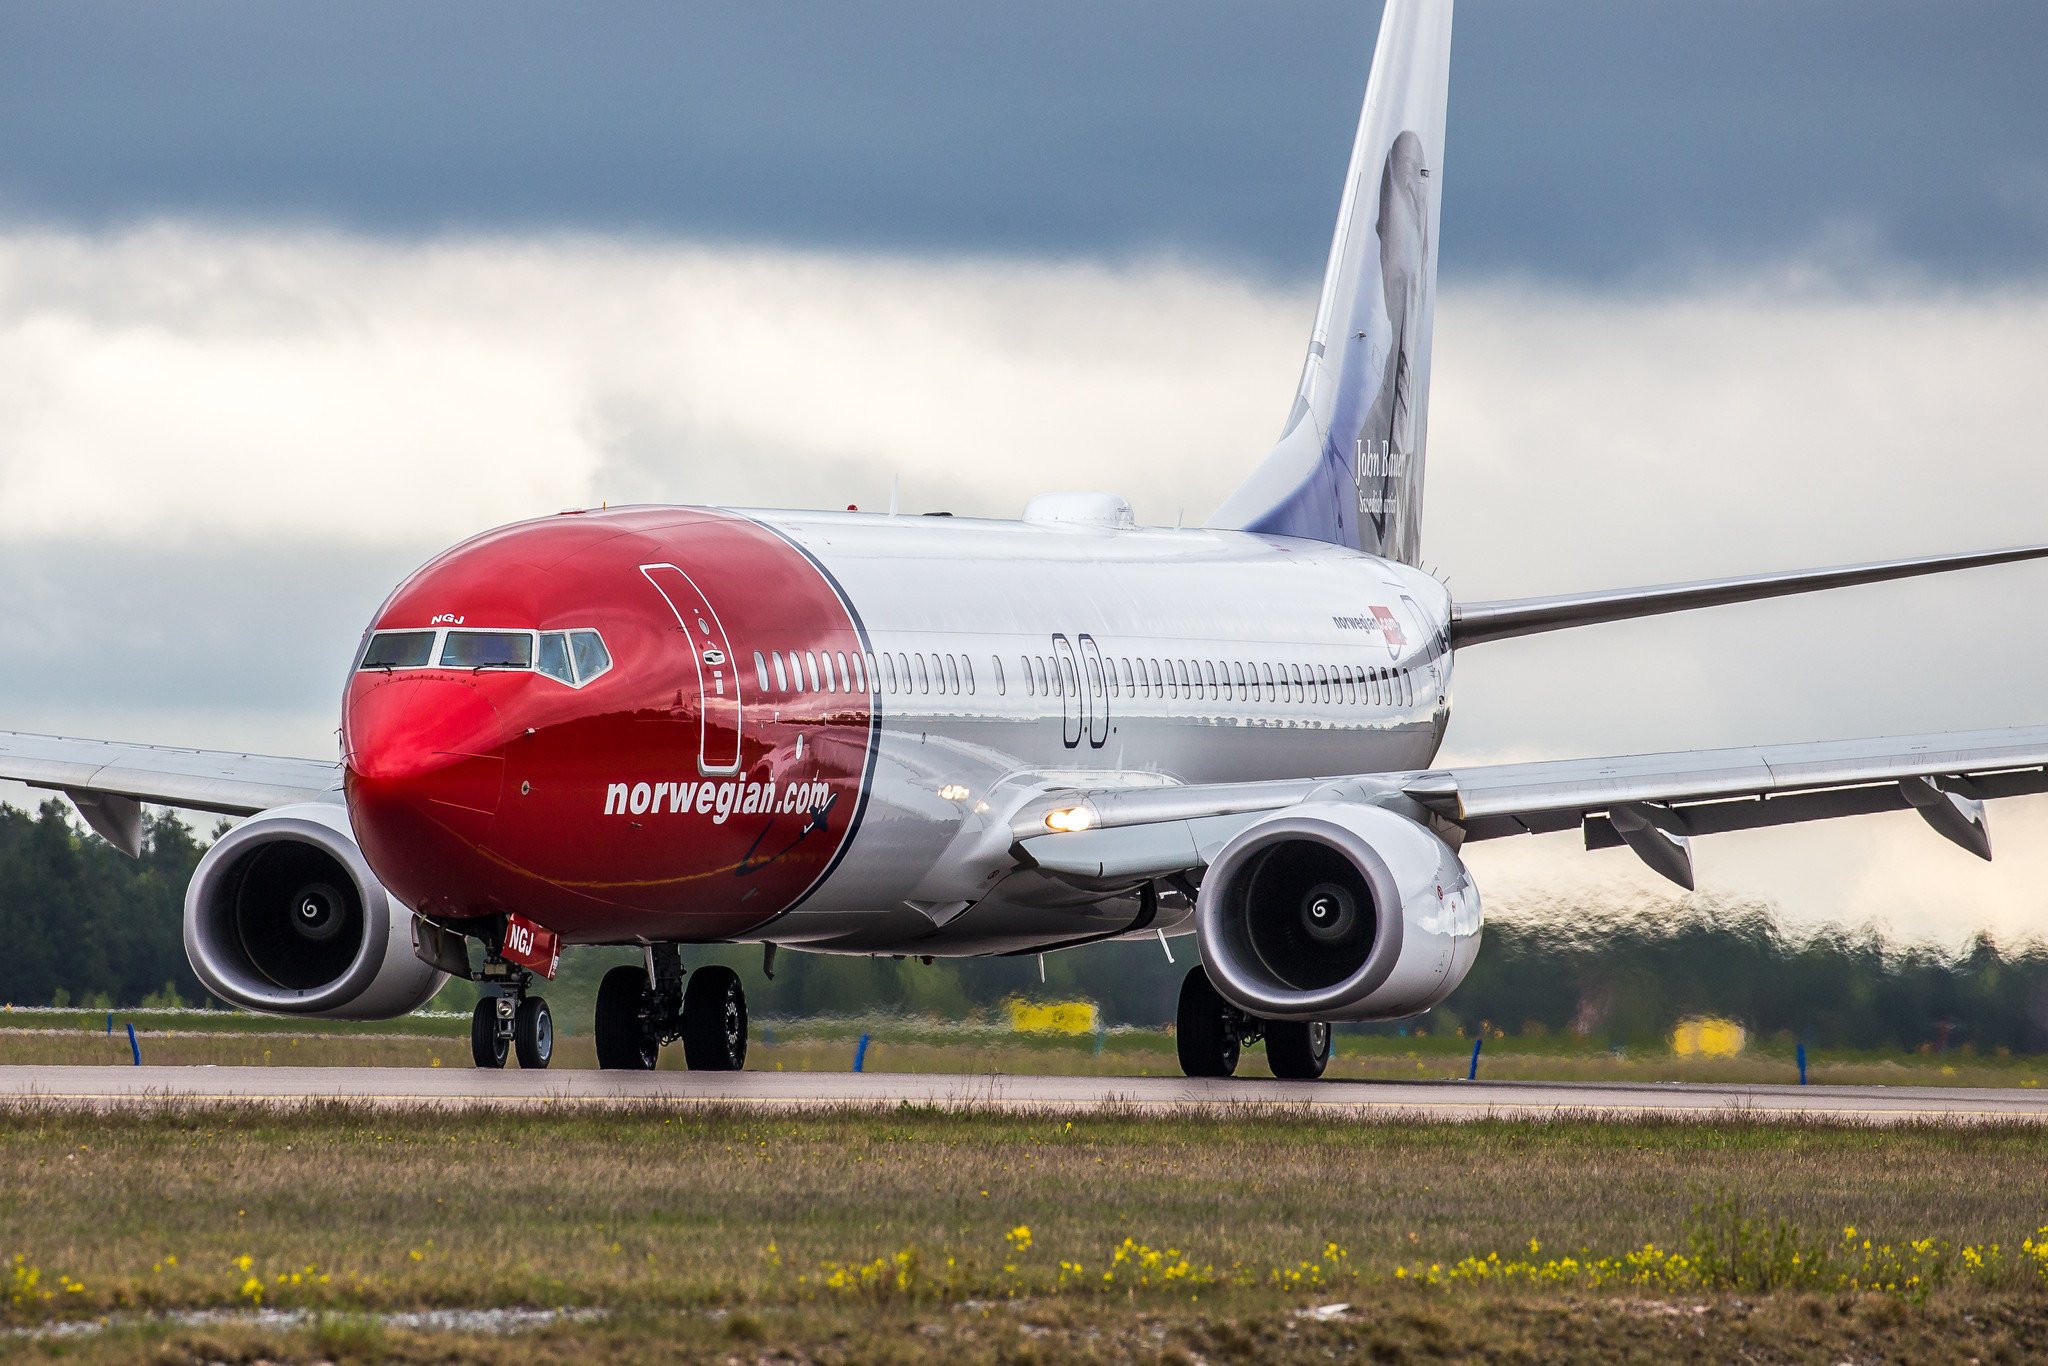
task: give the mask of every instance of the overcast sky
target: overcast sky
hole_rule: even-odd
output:
[[[435,549],[494,522],[609,498],[832,506],[881,502],[898,475],[908,504],[1011,516],[1039,488],[1110,485],[1155,523],[1204,517],[1275,435],[1299,362],[1378,15],[1371,3],[1015,5],[88,4],[0,8],[0,727],[328,755],[342,667],[387,587]],[[1465,597],[1509,596],[2047,539],[2048,109],[2038,92],[2048,13],[2039,3],[1465,1],[1454,52],[1425,558]],[[2041,722],[2048,651],[2034,625],[2048,569],[2018,568],[1490,646],[1461,657],[1450,759],[1532,757]],[[1998,864],[1983,868],[1905,815],[1703,842],[1704,886],[1779,900],[1793,919],[1846,918],[1951,939],[1977,926],[2035,932],[2048,879],[2048,805],[1994,808]],[[1496,906],[1582,888],[1654,889],[1624,852],[1584,855],[1567,836],[1474,852]]]

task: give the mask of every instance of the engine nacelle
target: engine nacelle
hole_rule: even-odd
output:
[[[266,1013],[352,1019],[389,1019],[419,1008],[437,992],[448,976],[417,958],[411,946],[411,912],[388,896],[371,872],[353,836],[345,809],[338,804],[310,803],[277,808],[252,818],[221,837],[201,860],[187,889],[183,939],[192,968],[211,994],[237,1005]]]
[[[1310,802],[1264,817],[1240,832],[1209,866],[1200,889],[1195,919],[1204,966],[1218,992],[1238,1007],[1266,1020],[1379,1021],[1415,1015],[1442,1001],[1463,980],[1477,954],[1482,920],[1480,897],[1468,871],[1450,847],[1420,823],[1384,809],[1338,802]]]

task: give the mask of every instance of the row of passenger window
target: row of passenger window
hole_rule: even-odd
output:
[[[967,655],[887,652],[876,653],[820,651],[761,653],[753,654],[757,683],[763,693],[817,692],[856,693],[974,694],[975,676]]]
[[[1413,679],[1409,670],[1371,666],[1119,657],[1099,661],[1091,656],[1085,659],[1091,693],[1117,698],[1201,699],[1246,702],[1405,706],[1415,703]],[[1026,656],[1024,660],[1027,691],[1034,695],[1079,695],[1075,659],[1062,657]]]
[[[1090,656],[1086,661],[1090,694],[1112,698],[1200,699],[1249,702],[1406,706],[1415,703],[1413,677],[1407,670],[1364,666],[1119,657],[1107,660]],[[970,656],[950,653],[795,651],[764,654],[754,653],[756,680],[762,693],[799,692],[973,695],[977,677]],[[1019,656],[1020,684],[1027,696],[1079,697],[1083,689],[1072,657]],[[1002,658],[991,655],[989,680],[998,696],[1008,693]]]

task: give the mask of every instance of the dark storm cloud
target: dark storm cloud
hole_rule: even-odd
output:
[[[1295,278],[1319,271],[1377,12],[1372,4],[1123,0],[1117,4],[625,5],[414,3],[290,6],[217,3],[13,5],[0,12],[0,216],[90,225],[167,214],[321,221],[377,232],[573,227],[830,246],[1105,255],[1180,249]],[[2048,117],[2035,74],[2048,42],[2048,9],[2034,0],[1930,5],[1921,0],[1732,0],[1689,7],[1627,0],[1466,0],[1458,14],[1445,268],[1607,279],[1805,251],[1834,238],[1943,278],[2034,276],[2048,246]]]

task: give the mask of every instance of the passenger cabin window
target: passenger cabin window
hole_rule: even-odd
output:
[[[991,660],[994,682],[998,695],[1006,695],[1006,682],[1000,656],[992,655]]]
[[[775,687],[778,692],[786,692],[790,688],[780,653],[771,654],[770,659],[773,666]]]
[[[436,633],[432,631],[395,631],[374,633],[366,645],[359,669],[365,670],[427,667],[432,662]]]

